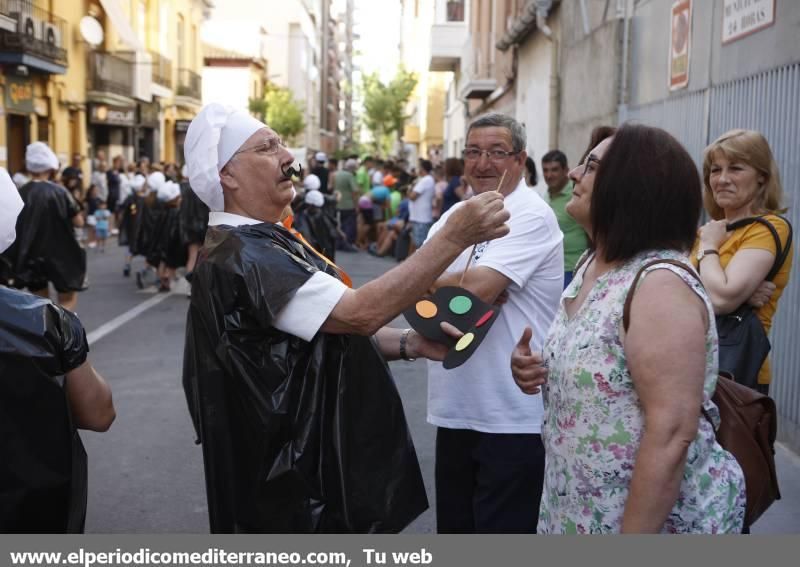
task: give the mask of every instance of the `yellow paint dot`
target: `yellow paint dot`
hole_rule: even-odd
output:
[[[457,343],[455,347],[455,351],[462,351],[466,349],[473,341],[476,335],[470,332],[461,337]]]
[[[435,317],[438,311],[437,306],[432,302],[428,300],[421,300],[416,305],[416,310],[419,315],[423,318],[428,319]]]

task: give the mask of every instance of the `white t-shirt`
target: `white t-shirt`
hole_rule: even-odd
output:
[[[293,297],[276,316],[272,325],[279,330],[298,337],[306,341],[312,340],[348,288],[345,284],[327,273],[317,271],[298,289]],[[224,225],[237,227],[244,225],[262,224],[261,221],[238,215],[221,212],[210,212],[209,217],[209,226]]]
[[[409,221],[414,222],[429,223],[433,221],[432,210],[432,205],[435,194],[435,181],[432,175],[429,174],[421,178],[414,186],[413,191],[419,195],[416,200],[409,201]]]
[[[543,413],[541,394],[532,396],[521,392],[511,376],[510,361],[512,352],[527,325],[533,329],[532,352],[541,352],[542,344],[556,313],[563,287],[563,237],[553,211],[534,190],[521,181],[515,190],[505,198],[505,207],[510,213],[510,233],[502,238],[478,245],[471,267],[482,266],[496,270],[510,279],[509,296],[493,326],[475,353],[460,367],[446,371],[440,362],[428,362],[428,421],[437,426],[455,429],[467,429],[490,433],[540,433]],[[447,268],[447,272],[462,273],[472,250],[470,246]],[[450,208],[431,229],[428,238],[432,238],[453,212],[464,204],[460,203]]]

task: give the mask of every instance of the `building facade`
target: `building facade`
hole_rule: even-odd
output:
[[[266,60],[210,45],[203,44],[204,64],[202,76],[202,96],[203,104],[214,102],[225,104],[246,112],[250,110],[250,101],[263,99],[267,82],[268,68]]]
[[[404,0],[402,7],[400,57],[401,63],[406,70],[416,73],[417,83],[407,107],[408,120],[403,135],[406,157],[412,162],[419,158],[429,159],[436,165],[444,159],[444,120],[448,76],[447,69],[431,68],[431,55],[437,18],[444,15],[445,1],[425,0],[418,1]],[[459,21],[454,25],[463,25]]]
[[[88,179],[91,161],[102,151],[108,159],[120,154],[130,161],[145,156],[155,160],[183,162],[182,144],[188,122],[200,108],[201,85],[200,72],[202,57],[199,40],[199,28],[211,5],[207,0],[5,0],[0,5],[1,46],[0,59],[3,69],[3,107],[4,128],[0,128],[0,162],[13,172],[23,167],[25,145],[39,139],[49,143],[65,166],[75,154],[82,156],[82,166]]]
[[[258,59],[269,61],[268,81],[278,86],[288,88],[305,111],[306,130],[298,139],[299,145],[310,150],[334,151],[339,147],[343,70],[342,44],[339,39],[342,11],[347,15],[346,3],[329,0],[292,0],[270,3],[269,10],[253,10],[253,2],[245,0],[228,0],[216,3],[210,18],[203,25],[203,39],[208,43]]]

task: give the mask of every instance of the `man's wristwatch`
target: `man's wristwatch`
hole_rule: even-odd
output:
[[[408,361],[414,361],[417,359],[408,357],[408,354],[406,349],[408,337],[412,329],[407,327],[402,333],[400,337],[400,343],[399,350],[400,356],[403,360]]]
[[[712,249],[706,249],[704,250],[699,250],[696,255],[696,257],[698,264],[700,263],[705,256],[710,255],[715,255],[719,256],[719,254],[718,250]]]

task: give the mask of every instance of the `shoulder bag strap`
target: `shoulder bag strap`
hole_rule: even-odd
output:
[[[772,281],[784,263],[790,251],[792,239],[792,227],[788,220],[781,216],[778,217],[787,224],[789,231],[786,246],[782,247],[780,238],[774,226],[768,221],[762,217],[751,217],[739,220],[726,226],[727,231],[732,231],[757,222],[766,227],[772,235],[776,246],[776,256],[772,267],[765,279],[768,281]]]
[[[630,321],[630,310],[635,290],[642,275],[651,266],[662,264],[670,264],[678,267],[689,273],[693,277],[702,285],[702,282],[693,269],[692,269],[684,263],[676,260],[668,259],[657,259],[647,263],[639,270],[634,279],[627,294],[623,310],[623,329],[627,332]]]

